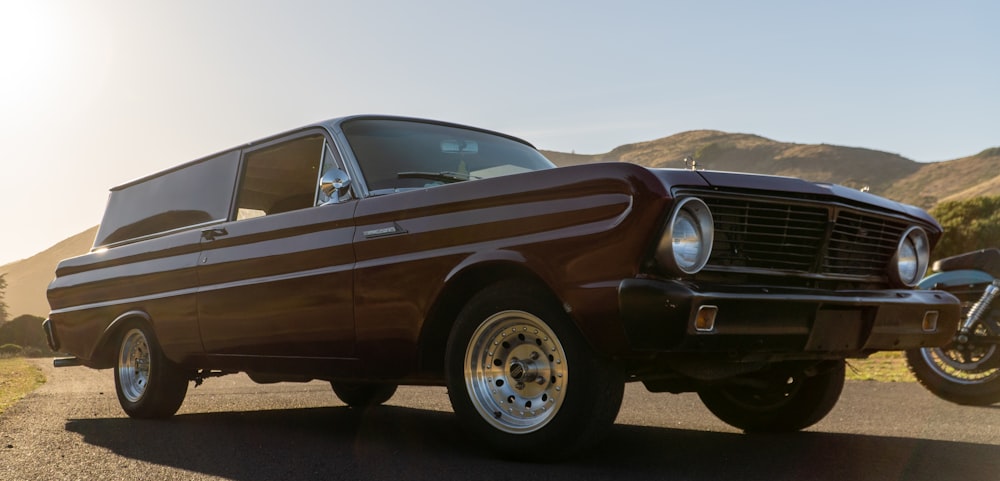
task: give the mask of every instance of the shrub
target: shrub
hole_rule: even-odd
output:
[[[47,345],[45,333],[42,327],[43,318],[30,315],[22,315],[8,322],[0,323],[0,345],[5,344],[14,344],[26,348],[31,347],[36,348],[41,352],[47,354],[52,354]]]
[[[44,350],[34,346],[27,346],[22,349],[22,356],[30,358],[36,358],[45,357],[49,354],[44,351],[49,351],[48,349]]]
[[[22,355],[22,347],[16,344],[11,344],[10,343],[6,344],[0,345],[0,357],[7,358],[12,357],[16,357]]]
[[[986,196],[958,201],[943,202],[933,209],[931,214],[935,216],[945,230],[944,234],[934,252],[934,257],[938,259],[980,249],[992,247],[1000,247],[1000,196]]]

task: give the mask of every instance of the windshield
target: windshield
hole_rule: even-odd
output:
[[[496,177],[524,172],[553,168],[553,164],[532,147],[512,139],[479,131],[416,121],[376,119],[358,119],[343,123],[342,128],[359,164],[371,195],[379,195],[406,189],[430,187],[450,183]]]

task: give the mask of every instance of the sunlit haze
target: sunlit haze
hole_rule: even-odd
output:
[[[923,2],[919,1],[592,2],[334,1],[187,1],[152,2],[31,0],[1,2],[0,9],[0,265],[33,255],[100,222],[109,187],[242,143],[319,120],[356,113],[388,113],[449,120],[516,134],[544,149],[600,154],[623,144],[655,139],[696,128],[751,133],[784,142],[824,143],[884,150],[918,161],[951,160],[1000,145],[999,3],[990,1]]]

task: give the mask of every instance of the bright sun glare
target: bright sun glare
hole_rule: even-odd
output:
[[[33,2],[5,2],[0,8],[0,106],[9,113],[17,114],[22,113],[34,103],[44,98],[46,89],[53,83],[57,65],[60,60],[58,46],[66,32],[58,26],[58,20],[44,4]]]

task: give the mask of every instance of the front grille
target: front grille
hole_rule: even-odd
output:
[[[908,225],[897,220],[878,217],[856,211],[838,210],[836,221],[833,226],[828,247],[825,253],[822,269],[823,273],[854,275],[883,275],[897,248],[899,242]]]
[[[900,239],[908,224],[898,219],[840,205],[812,203],[791,199],[698,195],[711,208],[715,227],[715,241],[708,267],[729,270],[775,271],[822,275],[841,278],[870,278],[883,277]]]

